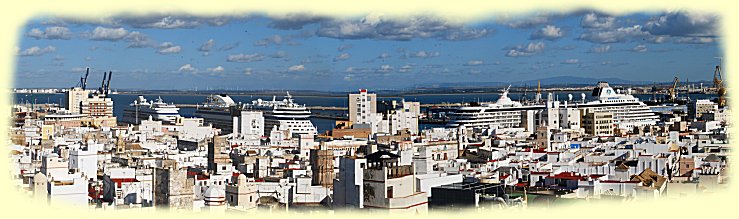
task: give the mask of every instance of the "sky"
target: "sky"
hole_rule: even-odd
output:
[[[404,89],[443,83],[486,82],[512,82],[560,76],[573,76],[591,78],[618,78],[636,81],[669,82],[675,76],[692,81],[711,80],[714,67],[723,53],[718,29],[720,20],[716,15],[683,11],[611,15],[595,11],[577,11],[564,14],[540,12],[519,16],[496,16],[473,22],[461,22],[431,14],[416,14],[401,18],[372,13],[354,17],[330,17],[301,13],[274,15],[246,14],[242,16],[201,17],[179,14],[156,14],[141,16],[115,16],[85,20],[67,17],[38,17],[31,20],[23,27],[15,53],[17,61],[14,88],[68,88],[76,85],[86,68],[91,68],[87,87],[98,88],[104,72],[113,71],[112,89],[154,89],[204,90],[208,89],[349,91],[361,88],[374,89]]]

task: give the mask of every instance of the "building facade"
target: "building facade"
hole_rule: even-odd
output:
[[[376,101],[377,95],[373,93],[368,93],[366,89],[360,89],[359,93],[355,93],[349,94],[349,103],[348,108],[349,120],[354,124],[373,124],[372,118],[377,111],[377,105]]]

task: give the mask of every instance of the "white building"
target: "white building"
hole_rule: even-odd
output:
[[[72,113],[73,113],[77,114],[82,113],[81,108],[82,103],[88,96],[90,92],[89,90],[84,90],[80,87],[75,87],[71,89],[70,89],[65,92],[65,107]]]
[[[240,116],[233,117],[234,124],[233,125],[233,134],[248,137],[254,137],[258,138],[264,136],[264,119],[263,112],[259,111],[241,111]]]
[[[87,178],[85,180],[97,178],[98,162],[98,148],[102,147],[102,144],[89,142],[85,148],[79,148],[73,149],[69,151],[69,164],[68,168],[77,170]]]
[[[418,121],[420,114],[420,102],[407,102],[403,100],[400,106],[396,106],[395,101],[393,101],[393,109],[387,117],[389,128],[389,134],[395,134],[403,130],[409,130],[413,134],[418,134]]]
[[[366,89],[360,89],[359,93],[355,93],[349,94],[349,99],[348,112],[350,121],[354,124],[373,124],[372,118],[377,111],[376,102],[377,95],[373,93],[368,93]]]
[[[63,205],[88,206],[88,187],[87,180],[82,178],[77,175],[70,175],[66,177],[50,178],[48,185],[48,196],[49,204],[56,205]]]
[[[69,174],[69,166],[67,161],[60,157],[56,154],[47,154],[42,158],[41,171],[47,178],[56,178],[65,176]]]

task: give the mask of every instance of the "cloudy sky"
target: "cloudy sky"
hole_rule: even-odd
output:
[[[252,90],[271,89],[352,90],[359,88],[382,89],[399,89],[421,84],[453,82],[507,82],[561,76],[600,78],[612,77],[640,81],[671,81],[675,75],[694,81],[712,79],[712,69],[722,52],[718,34],[719,18],[713,15],[684,12],[671,12],[614,16],[594,11],[581,11],[565,14],[535,13],[517,17],[496,17],[481,21],[461,23],[433,15],[419,15],[402,18],[394,18],[375,13],[349,18],[338,18],[298,14],[273,16],[253,15],[218,17],[197,17],[182,15],[149,15],[141,17],[112,17],[85,21],[73,18],[45,17],[33,19],[21,30],[20,41],[16,49],[17,65],[14,87],[72,87],[83,76],[85,67],[91,67],[90,87],[98,87],[104,71],[113,71],[112,89],[206,89],[211,88]]]

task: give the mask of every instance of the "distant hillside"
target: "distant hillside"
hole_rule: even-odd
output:
[[[567,85],[576,85],[581,86],[594,85],[600,81],[605,81],[610,83],[608,84],[627,85],[645,85],[654,83],[649,81],[634,81],[617,78],[591,78],[572,76],[557,76],[545,78],[521,81],[505,82],[466,82],[444,83],[437,83],[421,84],[417,85],[417,88],[452,88],[475,87],[493,87],[510,85],[515,86],[536,86],[540,80],[542,86]]]
[[[541,81],[542,86],[563,85],[596,85],[600,81],[605,81],[610,84],[627,85],[642,85],[651,84],[654,82],[648,81],[636,81],[626,80],[618,78],[590,78],[571,76],[557,76],[547,78],[523,81],[511,82],[511,84],[519,85],[520,86],[525,85],[532,86],[536,86],[538,81]]]

